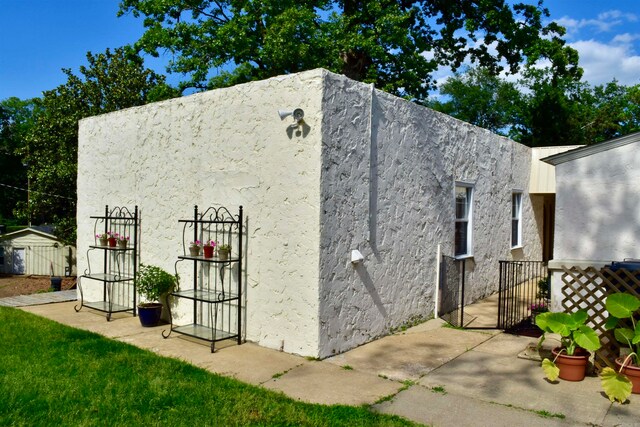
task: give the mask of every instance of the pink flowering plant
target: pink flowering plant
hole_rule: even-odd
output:
[[[125,234],[114,233],[113,236],[114,237],[120,242],[126,242],[130,240],[130,237],[128,236],[123,235]]]
[[[548,306],[543,302],[539,303],[534,303],[530,305],[530,309],[532,313],[541,313],[548,312],[549,310]]]
[[[217,245],[215,241],[213,240],[209,240],[205,242],[204,246],[216,247],[215,246]]]
[[[190,244],[191,247],[197,247],[201,246],[202,242],[199,240],[194,240],[196,241],[191,241]]]

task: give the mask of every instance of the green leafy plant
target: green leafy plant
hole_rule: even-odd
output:
[[[223,251],[230,252],[231,250],[231,246],[227,244],[222,244],[217,246],[218,250],[219,251]]]
[[[601,376],[601,384],[604,391],[612,402],[615,401],[622,403],[628,399],[632,391],[632,384],[628,377],[621,372],[628,363],[640,367],[640,322],[636,322],[634,316],[640,314],[640,299],[628,293],[617,293],[608,296],[606,301],[605,306],[609,314],[605,327],[608,330],[613,330],[616,340],[630,348],[631,352],[624,360],[619,372],[609,367],[603,369]],[[631,328],[621,324],[620,319],[628,319],[631,323]]]
[[[173,275],[167,272],[158,266],[141,264],[137,275],[136,284],[138,292],[146,298],[150,302],[155,301],[159,301],[161,297],[165,295],[173,290],[178,288],[178,275]]]
[[[582,348],[589,351],[597,351],[601,346],[599,338],[595,331],[590,327],[585,324],[588,319],[587,311],[579,310],[572,314],[556,312],[549,312],[541,313],[536,316],[536,325],[544,332],[538,344],[539,349],[546,338],[546,333],[555,333],[560,335],[561,349],[558,355],[564,352],[569,356],[573,356],[578,348]],[[545,358],[542,363],[542,368],[549,380],[554,381],[558,378],[559,370],[554,361]]]

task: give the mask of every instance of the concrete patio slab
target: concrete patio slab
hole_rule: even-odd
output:
[[[442,385],[448,393],[487,402],[493,402],[534,411],[546,411],[563,415],[573,422],[602,424],[612,404],[602,393],[599,378],[589,377],[579,383],[563,381],[552,383],[546,380],[538,362],[520,359],[513,355],[507,356],[499,354],[500,350],[494,352],[489,350],[493,339],[476,349],[461,356],[423,377],[418,383],[429,388]],[[515,339],[501,336],[496,342],[496,346],[517,341],[527,342],[527,338]],[[636,404],[631,410],[640,421],[640,405]],[[625,411],[618,411],[620,418],[628,415]],[[638,396],[632,396],[633,401]]]
[[[341,367],[322,362],[311,362],[299,366],[268,382],[263,384],[268,389],[280,391],[293,398],[311,403],[356,405],[371,404],[387,396],[397,393],[403,387],[400,383],[355,370],[347,370]]]
[[[414,421],[436,427],[444,426],[471,427],[483,426],[502,427],[524,426],[531,427],[550,427],[567,425],[563,420],[541,416],[532,412],[516,408],[504,406],[450,393],[441,393],[433,391],[421,386],[414,386],[399,393],[390,401],[375,405],[373,409],[382,413],[398,415]]]
[[[433,329],[424,328],[422,332],[410,332],[389,336],[364,345],[343,354],[325,360],[339,366],[348,365],[357,370],[368,372],[397,381],[416,380],[445,363],[491,338],[491,334],[481,332],[463,331],[441,326]]]

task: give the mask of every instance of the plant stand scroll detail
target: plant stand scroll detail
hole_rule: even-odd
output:
[[[187,290],[184,284],[181,289],[170,294],[172,301],[169,312],[171,328],[162,332],[163,338],[168,338],[172,331],[211,342],[211,353],[215,352],[215,342],[234,338],[239,346],[242,342],[242,319],[243,315],[242,296],[243,225],[243,209],[240,205],[237,214],[232,214],[226,207],[211,207],[201,213],[195,205],[193,219],[178,220],[183,224],[183,253],[176,262],[176,275],[181,262],[186,261],[192,263],[192,284]],[[186,304],[190,305],[193,314],[191,323],[178,325],[174,323],[173,311],[180,307],[185,308]],[[208,242],[202,249],[207,251],[207,247],[217,250],[217,255],[207,252],[201,257],[193,255],[187,251],[188,241],[197,242]],[[229,255],[224,259],[219,248],[230,249]],[[184,277],[181,270],[180,275]]]

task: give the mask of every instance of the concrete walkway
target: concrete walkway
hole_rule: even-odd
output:
[[[175,333],[165,340],[160,333],[168,327],[142,328],[137,319],[128,314],[117,315],[108,323],[103,315],[84,308],[78,314],[74,310],[74,302],[61,303],[23,307],[27,311],[75,327],[95,332],[110,338],[148,349],[161,355],[177,358],[214,372],[283,393],[295,399],[324,404],[369,405],[375,411],[399,415],[420,423],[438,426],[562,426],[570,425],[640,426],[640,395],[633,395],[627,405],[613,404],[601,393],[599,378],[590,377],[579,383],[564,382],[550,383],[544,379],[538,362],[516,357],[534,339],[503,334],[498,331],[464,331],[444,327],[440,320],[432,320],[401,333],[392,335],[323,361],[310,361],[305,358],[263,348],[252,343],[237,346],[230,342],[222,342],[215,354],[211,354],[208,344]]]
[[[68,291],[47,292],[28,295],[21,295],[13,297],[0,298],[0,306],[16,307],[20,307],[37,305],[71,301],[77,301],[77,290],[66,290]]]

